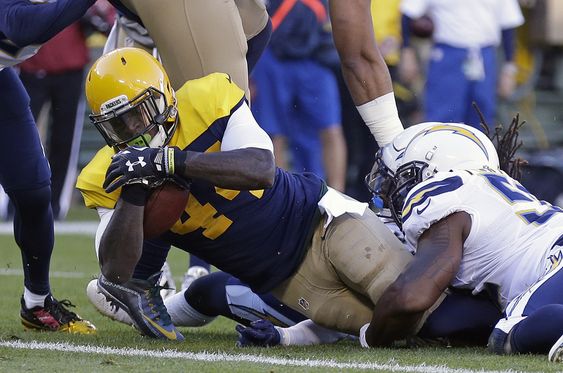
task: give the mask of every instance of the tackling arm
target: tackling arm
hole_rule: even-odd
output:
[[[349,0],[345,1],[331,0],[329,4],[331,20],[335,44],[341,59],[342,71],[347,84],[356,105],[360,105],[388,93],[392,92],[392,84],[388,69],[376,45],[371,16],[370,0]]]
[[[94,4],[95,0],[58,0],[54,2],[33,2],[29,0],[11,0],[0,2],[0,32],[4,33],[7,38],[20,47],[22,47],[33,44],[42,44],[54,36],[68,26],[82,17],[88,8]]]
[[[372,321],[364,336],[368,346],[388,346],[394,341],[414,334],[417,325],[425,313],[438,299],[448,286],[458,270],[461,260],[464,240],[468,236],[471,225],[471,218],[466,212],[457,212],[432,225],[423,233],[418,242],[416,257],[400,276],[386,290],[375,306]]]

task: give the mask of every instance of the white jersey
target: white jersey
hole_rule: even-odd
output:
[[[517,27],[525,22],[517,0],[469,0],[464,1],[454,0],[401,0],[401,12],[412,18],[418,18],[428,13],[434,24],[433,41],[443,43],[456,47],[463,48],[494,46],[501,44],[501,30]]]
[[[419,184],[409,192],[403,208],[403,228],[407,242],[415,247],[421,234],[434,223],[457,211],[464,211],[472,217],[471,229],[463,247],[463,253],[459,270],[450,285],[457,288],[470,289],[474,295],[484,290],[497,292],[498,300],[503,309],[514,298],[533,284],[555,264],[559,263],[560,257],[550,257],[550,250],[558,239],[563,236],[563,210],[544,201],[540,201],[526,190],[523,186],[503,173],[458,171],[438,173],[433,177]]]

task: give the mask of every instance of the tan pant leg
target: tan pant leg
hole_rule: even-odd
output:
[[[312,244],[302,264],[294,275],[273,291],[274,295],[289,306],[304,314],[320,325],[351,334],[357,335],[361,326],[371,321],[373,307],[386,287],[393,282],[403,269],[412,259],[412,255],[406,251],[401,243],[369,209],[361,218],[346,214],[334,220],[324,233],[321,223],[315,232]]]
[[[267,24],[269,18],[264,1],[266,0],[235,0],[235,3],[238,8],[246,38],[248,40],[257,35]]]
[[[246,91],[248,96],[248,74],[246,60],[247,45],[240,15],[234,0],[127,0],[123,3],[133,10],[142,19],[145,26],[156,45],[163,63],[174,89],[178,89],[188,80],[202,77],[214,72],[227,72],[239,87]]]

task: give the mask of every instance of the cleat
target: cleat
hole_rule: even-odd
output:
[[[86,290],[87,296],[89,300],[99,313],[114,320],[125,324],[131,326],[135,326],[132,320],[126,312],[122,309],[114,306],[109,302],[107,301],[105,296],[100,292],[98,288],[97,279],[92,279],[89,283]]]
[[[148,280],[133,279],[123,284],[118,284],[110,282],[101,274],[98,280],[98,289],[114,307],[123,309],[131,318],[135,326],[142,334],[153,338],[180,341],[184,340],[183,336],[174,326],[163,302],[160,292],[161,288],[158,284],[161,274],[161,272],[151,276]]]
[[[555,343],[551,348],[548,354],[548,360],[551,362],[559,363],[563,362],[563,336],[561,336]]]
[[[76,334],[96,334],[96,327],[90,322],[81,318],[75,313],[67,309],[67,307],[75,307],[70,301],[66,299],[58,301],[49,294],[45,300],[43,308],[38,306],[29,309],[25,306],[25,302],[23,296],[21,298],[21,307],[20,314],[22,324],[28,329],[47,331],[66,332]]]
[[[193,266],[188,269],[183,278],[183,281],[181,286],[181,290],[183,291],[187,289],[191,284],[192,282],[201,277],[205,276],[209,274],[209,272],[206,268],[199,266]]]

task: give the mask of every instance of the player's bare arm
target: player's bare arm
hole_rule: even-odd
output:
[[[464,212],[456,212],[434,224],[422,234],[418,242],[417,253],[413,261],[397,279],[394,283],[390,285],[376,304],[371,324],[366,333],[366,341],[371,346],[388,346],[394,341],[413,334],[418,323],[423,315],[439,298],[446,289],[458,270],[463,252],[463,244],[469,233],[471,222],[470,216]]]
[[[333,0],[329,2],[332,28],[335,42],[341,61],[343,75],[356,105],[360,105],[391,92],[392,86],[387,66],[377,48],[372,24],[370,2],[369,0],[349,0],[345,1]]]
[[[186,158],[184,162],[182,174],[184,177],[205,180],[219,187],[238,190],[248,190],[268,188],[273,184],[275,172],[275,163],[273,154],[270,150],[255,148],[247,148],[221,152],[209,153],[186,151]]]
[[[100,242],[99,261],[103,275],[109,280],[116,283],[124,283],[130,279],[135,266],[139,259],[142,251],[143,233],[142,235],[144,205],[139,206],[120,198],[118,201],[110,222],[104,232]],[[135,191],[134,188],[143,188],[138,184],[124,187],[125,193],[145,193],[141,190]],[[133,188],[133,190],[125,190]]]

